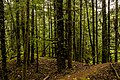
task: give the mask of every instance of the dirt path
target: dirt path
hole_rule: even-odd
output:
[[[89,68],[84,69],[84,68],[80,71],[78,71],[75,73],[71,75],[67,75],[64,77],[60,79],[57,80],[89,80],[90,78],[88,76],[96,73],[103,68],[109,65],[109,63],[104,63],[106,64],[100,64],[92,66]]]

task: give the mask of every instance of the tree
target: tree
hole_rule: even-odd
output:
[[[57,34],[58,38],[57,45],[58,46],[57,51],[57,64],[58,72],[61,72],[63,68],[64,70],[66,66],[65,63],[65,55],[63,50],[64,42],[64,35],[63,30],[64,32],[63,18],[63,0],[57,0],[56,5],[57,19]]]
[[[31,34],[31,62],[32,64],[35,60],[34,59],[34,7],[35,7],[33,3],[34,0],[32,0],[32,16],[31,25],[32,29]]]
[[[22,5],[21,8],[21,24],[20,24],[22,28],[22,35],[23,45],[23,49],[24,47],[24,43],[25,31],[25,16],[24,5]]]
[[[39,67],[38,60],[39,56],[38,55],[38,34],[37,21],[37,14],[36,3],[35,5],[35,9],[36,13],[35,20],[36,32],[36,48],[37,60],[37,65],[36,72],[38,72],[38,65]]]
[[[7,55],[6,51],[5,38],[5,30],[4,17],[4,7],[3,0],[0,0],[0,32],[1,36],[0,34],[1,47],[2,61],[2,79],[4,80],[8,80],[7,75],[6,61],[6,57],[7,59],[6,55]]]
[[[54,8],[54,38],[55,42],[57,38],[56,32],[57,34],[56,30],[57,32],[57,18],[56,14],[57,16],[56,9],[56,0],[54,0],[54,6],[53,4]],[[55,54],[56,57],[57,51],[56,47],[57,49],[56,41],[54,44],[54,53],[53,55],[52,53],[52,58],[54,55]]]
[[[50,16],[51,18],[50,13],[50,2],[48,2],[48,20],[49,32],[49,40],[51,36],[50,37],[51,33],[51,23]],[[50,40],[49,42],[49,58],[50,56],[51,51],[50,53],[50,46],[51,48],[50,44]]]
[[[75,19],[76,15],[75,10],[75,0],[73,2],[73,12],[74,10],[73,14],[74,18],[73,16],[73,51],[75,56],[74,57],[76,61],[77,52],[76,51],[76,45],[75,32]]]
[[[24,51],[24,55],[23,68],[23,79],[21,80],[26,80],[27,78],[27,71],[26,73],[27,67],[27,63],[29,59],[27,58],[29,58],[28,55],[29,57],[28,52],[28,48],[29,42],[28,44],[29,37],[28,39],[29,31],[28,33],[29,29],[29,15],[28,8],[27,9],[26,13],[27,15],[26,20],[27,20],[25,24],[25,20],[22,20],[23,22],[22,21],[23,25],[22,28],[23,26],[23,31],[25,29],[23,36],[24,34],[24,40],[23,38],[24,42],[23,40],[24,47],[23,45]],[[25,19],[25,5],[23,5],[22,8],[22,15],[23,19]],[[26,6],[28,7],[29,3],[29,0],[27,0],[26,3],[27,3]],[[24,1],[23,1],[24,3],[26,2]],[[26,26],[25,27],[25,25],[26,25]]]
[[[27,40],[27,44],[26,42],[27,46],[27,50],[28,48],[27,53],[27,65],[29,65],[30,61],[30,30],[29,21],[30,21],[29,17],[30,19],[29,14],[30,16],[29,12],[30,14],[29,7],[29,0],[25,1],[27,2],[26,5],[26,18],[27,16],[26,25],[26,34],[27,38],[26,36]]]
[[[53,30],[52,17],[52,0],[50,0],[50,20],[51,32],[51,36],[52,42],[51,46],[52,52],[51,52],[53,55]]]
[[[20,53],[20,32],[19,19],[19,0],[16,0],[16,11],[17,9],[16,14],[16,37],[17,49],[17,64],[19,67],[21,59],[20,56],[21,56]]]
[[[97,60],[97,64],[99,63],[99,59],[98,46],[98,7],[97,9],[98,5],[97,0],[96,1],[96,50]],[[110,0],[108,0],[108,1],[109,1]]]
[[[106,63],[107,61],[107,31],[106,18],[106,0],[102,0],[102,16],[103,14],[102,19],[103,19],[102,28],[102,63]]]
[[[81,63],[82,59],[82,0],[80,0],[80,49],[79,60]]]
[[[89,40],[90,38],[90,44],[92,48],[92,44],[91,33],[90,26],[89,15],[88,10],[88,6],[87,2],[88,4],[87,0],[85,0],[86,12],[87,12],[86,16],[87,14],[87,21],[89,33],[89,38],[90,36]]]
[[[111,61],[110,56],[111,56],[110,53],[110,0],[108,0],[108,61]]]
[[[68,13],[69,15],[68,10],[68,0],[66,0],[66,6],[65,4],[66,8],[66,12],[65,16],[67,16],[65,19],[65,48],[64,52],[66,55],[67,60],[68,58],[69,51],[68,46]]]
[[[45,9],[44,11],[45,7],[45,2],[43,0],[43,50],[42,57],[46,56],[45,45]]]
[[[117,58],[118,52],[118,0],[116,0],[116,17],[114,25],[115,25],[115,62],[119,61],[118,60]]]
[[[67,54],[68,58],[68,68],[72,68],[72,29],[71,31],[72,27],[72,23],[71,10],[71,0],[67,0],[68,4],[68,8],[67,6],[68,12],[68,56]]]
[[[95,66],[95,33],[94,20],[94,0],[90,1],[92,2],[92,21],[93,33],[93,42],[92,49],[92,53],[93,63]]]

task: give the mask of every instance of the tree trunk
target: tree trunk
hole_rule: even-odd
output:
[[[43,50],[42,57],[46,56],[45,47],[45,13],[44,8],[45,10],[45,4],[43,0]]]
[[[65,48],[64,53],[66,53],[66,57],[68,60],[68,52],[69,54],[68,50],[69,52],[68,45],[68,17],[66,17],[65,22]],[[69,12],[68,14],[68,0],[66,0],[66,14],[64,15],[68,16]]]
[[[26,19],[27,21],[26,21],[26,27],[25,27],[25,20],[24,19],[25,19],[25,5],[24,4],[22,9],[23,9],[22,14],[24,15],[22,17],[23,17],[23,20],[24,22],[22,22],[23,24],[22,26],[23,26],[23,28],[25,28],[24,39],[23,39],[24,41],[23,42],[24,42],[24,47],[23,48],[24,48],[24,61],[23,62],[24,65],[23,65],[23,77],[22,80],[27,80],[27,72],[26,71],[27,71],[27,62],[28,62],[28,58],[29,58],[28,56],[30,56],[28,55],[28,35],[29,35],[29,32],[28,32],[29,30],[28,29],[29,29],[29,12],[28,11],[26,11],[27,18]],[[26,5],[28,8],[29,0],[26,1],[27,4]],[[24,3],[25,3],[25,0]],[[28,9],[27,10],[28,10]]]
[[[90,41],[91,46],[92,48],[92,44],[91,33],[90,29],[89,16],[88,9],[87,0],[85,0],[86,8],[87,16],[87,20],[89,33]]]
[[[79,60],[81,63],[82,59],[82,0],[80,0],[80,49]]]
[[[118,54],[118,0],[116,0],[116,14],[115,25],[114,23],[115,27],[115,62],[119,61],[118,60],[117,58]]]
[[[50,28],[51,26],[50,17],[51,17],[50,14],[50,3],[48,3],[48,21],[49,33],[49,39],[51,39],[50,38],[51,33],[50,35],[51,31],[50,29],[52,28]],[[50,46],[51,48],[50,43],[51,43],[50,40],[49,40],[49,58],[50,56],[51,51],[50,53]]]
[[[26,34],[27,38],[26,36],[27,40],[27,50],[28,48],[27,52],[28,50],[27,55],[27,65],[29,65],[30,61],[30,32],[29,19],[30,21],[29,17],[30,13],[29,15],[29,0],[27,0],[26,9],[26,14],[27,18],[26,23]]]
[[[107,61],[107,31],[106,18],[106,0],[102,0],[102,11],[103,17],[102,15],[103,19],[102,30],[102,63],[106,63]]]
[[[31,34],[31,62],[32,64],[35,60],[34,59],[34,7],[35,7],[33,3],[32,4],[32,16],[31,25],[32,29]],[[34,0],[32,0],[32,1],[33,1]]]
[[[56,37],[57,25],[56,14],[57,14],[56,11],[56,0],[54,0],[54,41],[55,39],[54,48],[54,53],[52,55],[53,58],[55,54],[56,57],[57,51],[57,47],[56,43],[57,35]]]
[[[112,62],[111,61],[110,56],[111,56],[110,51],[110,0],[108,0],[108,61]]]
[[[51,16],[52,12],[51,14],[52,10],[52,3],[51,5],[52,0],[50,0],[50,20],[51,32],[51,40],[52,38],[51,50],[52,52],[51,53],[53,54],[53,33],[52,20],[52,14]]]
[[[20,66],[21,59],[20,56],[20,32],[19,19],[19,0],[16,0],[16,11],[17,9],[16,14],[16,38],[17,50],[17,66]]]
[[[38,66],[39,68],[38,59],[39,59],[38,52],[38,34],[37,21],[37,11],[36,6],[35,4],[35,9],[36,13],[35,20],[36,32],[36,48],[37,60],[36,58],[37,63],[36,66],[37,64],[36,72],[38,72]]]
[[[63,34],[64,30],[63,19],[63,0],[57,0],[57,6],[56,4],[57,9],[56,7],[57,15],[57,33],[58,37],[57,46],[58,46],[57,53],[57,64],[58,72],[61,72],[63,68],[64,70],[66,66],[65,63],[65,55],[63,50],[64,44],[64,32]]]
[[[71,9],[71,0],[67,0],[68,4],[68,9],[67,7],[68,11],[68,68],[72,68],[72,29],[71,31],[72,27],[72,22]]]
[[[76,57],[77,55],[76,49],[76,45],[75,32],[75,19],[76,15],[75,10],[75,0],[73,2],[73,12],[74,10],[73,15],[74,15],[73,20],[73,51],[75,56],[74,57],[75,61],[76,59],[75,55]]]
[[[92,52],[93,64],[94,66],[95,64],[95,33],[94,20],[94,0],[92,0],[92,21],[93,33],[93,39]]]
[[[6,52],[5,39],[5,30],[4,17],[4,7],[3,0],[0,0],[0,32],[1,36],[0,34],[1,47],[2,61],[2,79],[4,80],[8,80],[7,75],[6,61],[6,57],[7,53]]]
[[[99,64],[99,59],[98,46],[98,14],[97,9],[98,11],[97,7],[98,5],[97,0],[96,1],[96,50],[97,60],[97,64]]]

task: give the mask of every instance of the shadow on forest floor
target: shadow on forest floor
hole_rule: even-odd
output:
[[[73,69],[66,69],[61,72],[63,73],[58,73],[57,71],[56,60],[54,59],[44,58],[40,58],[39,63],[39,71],[40,72],[36,73],[36,62],[29,66],[28,65],[27,76],[27,80],[119,80],[120,70],[120,63],[108,63],[93,65],[89,65],[82,63],[77,62],[73,62]],[[22,67],[16,68],[16,61],[12,61],[9,63],[7,63],[8,75],[9,80],[22,80]],[[0,78],[1,76],[1,72],[2,74],[1,69],[1,63],[0,66]]]

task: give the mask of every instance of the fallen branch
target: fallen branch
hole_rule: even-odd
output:
[[[110,65],[113,70],[114,70],[115,74],[116,75],[118,80],[120,80],[120,78],[119,74],[118,74],[116,69],[113,67],[112,62]]]
[[[42,80],[46,80],[51,76],[48,75]]]

